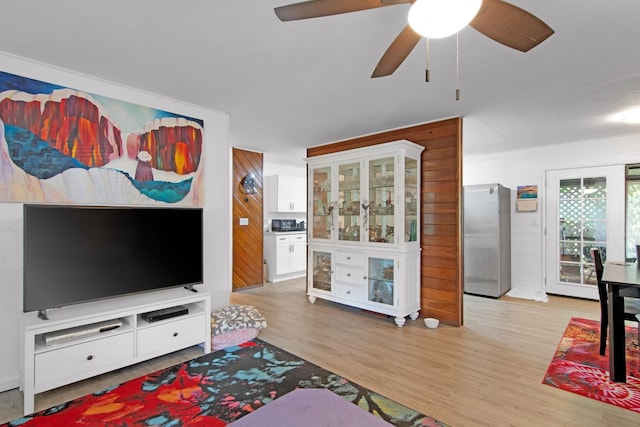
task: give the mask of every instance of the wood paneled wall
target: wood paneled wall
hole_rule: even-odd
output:
[[[459,326],[463,325],[462,235],[462,118],[455,118],[356,138],[307,149],[307,156],[310,157],[403,139],[422,145],[426,148],[422,155],[421,201],[422,211],[421,236],[421,272],[421,317],[435,317],[450,325]]]
[[[233,192],[233,263],[232,276],[233,290],[263,285],[263,154],[234,148],[233,153],[233,176],[232,180]],[[246,194],[241,185],[242,179],[252,172],[257,182],[255,194]],[[248,225],[240,225],[240,218],[248,218]]]

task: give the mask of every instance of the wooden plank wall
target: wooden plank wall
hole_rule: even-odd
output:
[[[233,176],[232,180],[233,190],[233,250],[232,287],[233,291],[245,288],[263,285],[263,154],[234,148],[233,153]],[[242,180],[248,173],[253,173],[257,183],[255,194],[246,194],[241,185]],[[247,218],[249,222],[245,227],[240,225],[240,218]]]
[[[389,131],[306,149],[309,157],[403,139],[425,146],[426,150],[422,154],[421,203],[422,209],[421,238],[422,257],[421,304],[421,317],[435,317],[447,325],[459,326],[463,325],[462,220],[462,118],[455,118]]]

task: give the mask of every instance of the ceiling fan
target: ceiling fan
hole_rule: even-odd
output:
[[[554,32],[549,26],[532,14],[516,6],[501,0],[482,0],[478,12],[468,25],[497,42],[509,47],[523,52],[527,52],[551,36]],[[401,4],[414,4],[417,0],[312,0],[278,7],[274,9],[277,16],[281,21],[292,21],[353,12]],[[373,78],[391,75],[401,64],[415,47],[422,36],[413,30],[411,25],[407,25],[394,40],[385,52],[375,68],[371,77]]]

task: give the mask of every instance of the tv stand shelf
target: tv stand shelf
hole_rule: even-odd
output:
[[[195,345],[202,344],[205,353],[211,352],[211,311],[210,292],[193,292],[179,287],[150,293],[139,294],[75,305],[48,311],[49,320],[39,319],[36,312],[25,313],[22,320],[21,366],[22,370],[21,389],[24,394],[24,415],[33,413],[36,394]],[[119,320],[123,325],[107,331],[82,334],[76,338],[45,344],[45,335],[75,328],[89,327],[95,323]],[[151,322],[143,320],[141,314],[182,305],[189,309],[187,314]]]

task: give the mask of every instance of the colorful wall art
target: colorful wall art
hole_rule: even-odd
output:
[[[185,116],[48,83],[0,71],[0,201],[7,202],[81,203],[94,204],[165,204],[199,206],[203,204],[203,178],[202,167],[203,121]]]
[[[517,186],[517,192],[516,207],[518,212],[533,212],[537,211],[538,189],[538,185],[525,185],[523,186]]]

